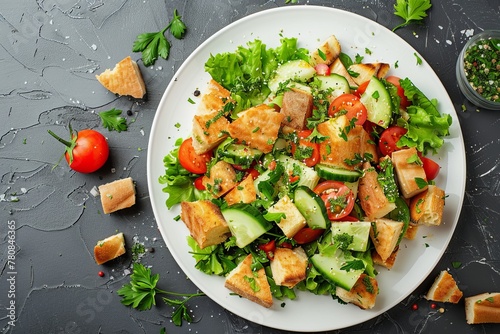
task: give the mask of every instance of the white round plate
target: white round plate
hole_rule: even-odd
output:
[[[290,6],[260,12],[241,19],[226,27],[208,39],[193,52],[180,68],[168,86],[158,107],[150,135],[147,162],[148,184],[152,205],[159,229],[171,253],[181,268],[194,283],[213,300],[231,312],[253,322],[278,329],[304,332],[334,330],[362,323],[390,309],[409,295],[426,278],[442,256],[451,238],[458,220],[464,195],[465,181],[465,151],[459,122],[452,103],[440,80],[424,59],[421,65],[416,64],[416,51],[397,35],[375,22],[352,13],[331,8],[312,6]],[[273,307],[267,309],[245,299],[232,295],[224,286],[224,277],[207,275],[197,270],[186,241],[189,233],[183,222],[173,220],[180,212],[178,206],[168,210],[165,204],[168,195],[162,191],[162,185],[158,183],[158,177],[164,174],[163,157],[169,153],[174,146],[176,139],[189,136],[196,106],[187,100],[198,100],[192,93],[197,89],[203,91],[210,77],[204,70],[204,64],[211,54],[234,51],[237,47],[259,38],[269,47],[277,47],[281,37],[296,37],[300,46],[314,51],[330,34],[335,34],[342,46],[342,51],[354,58],[356,54],[364,56],[363,62],[378,61],[389,63],[391,67],[389,74],[407,77],[429,97],[438,99],[441,112],[450,114],[453,119],[450,132],[438,156],[432,156],[442,167],[436,182],[447,194],[443,223],[440,227],[421,227],[416,238],[412,241],[404,240],[395,265],[390,271],[380,267],[377,278],[380,290],[375,307],[370,310],[362,310],[352,305],[342,305],[327,296],[317,296],[307,292],[298,292],[296,300],[286,300],[286,306],[281,308],[281,301],[276,301]],[[367,54],[366,49],[371,50],[371,55]]]

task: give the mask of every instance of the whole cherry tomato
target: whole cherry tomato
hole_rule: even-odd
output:
[[[106,139],[100,132],[90,129],[82,130],[74,133],[70,126],[70,133],[71,141],[64,140],[50,130],[47,131],[60,142],[66,145],[65,158],[68,163],[69,167],[77,172],[84,173],[91,173],[96,171],[102,167],[108,159],[109,153],[109,147]]]

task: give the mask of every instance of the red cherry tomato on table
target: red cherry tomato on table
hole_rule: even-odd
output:
[[[394,151],[402,149],[396,145],[397,143],[402,136],[406,134],[407,130],[401,127],[397,126],[393,126],[388,128],[381,133],[378,145],[381,152],[383,156],[391,155]]]
[[[343,94],[333,100],[329,107],[328,116],[333,117],[337,113],[343,110],[347,111],[346,115],[349,120],[356,118],[355,125],[362,125],[366,121],[367,117],[367,109],[356,95],[352,94]]]
[[[316,240],[322,235],[325,230],[323,229],[313,229],[308,227],[304,227],[296,233],[293,237],[293,238],[297,243],[298,244],[305,244]]]
[[[330,220],[339,220],[349,215],[354,207],[354,195],[351,189],[341,182],[329,180],[319,184],[314,188],[314,192],[320,196],[324,202],[327,210],[327,215]]]
[[[65,158],[68,163],[69,167],[77,172],[84,173],[91,173],[96,171],[102,167],[108,159],[109,153],[109,147],[106,138],[100,133],[94,130],[88,129],[75,132],[70,128],[70,133],[71,141],[64,140],[50,130],[47,131],[55,138],[66,146]]]
[[[291,151],[293,156],[295,157],[299,156],[300,160],[310,167],[314,166],[318,163],[320,159],[319,144],[311,142],[307,138],[312,132],[312,130],[303,130],[298,132],[298,136],[299,140],[298,147],[299,152],[297,152],[297,145],[292,142],[291,145]]]
[[[400,108],[405,109],[411,104],[411,103],[405,95],[404,93],[404,89],[401,87],[400,82],[400,78],[396,76],[388,76],[385,80],[397,87],[397,93],[400,98]]]
[[[432,159],[425,157],[420,157],[421,161],[422,161],[427,180],[432,180],[436,178],[439,172],[440,168],[439,164],[432,160]]]
[[[212,154],[209,152],[202,154],[197,154],[194,150],[192,143],[192,138],[190,137],[182,142],[178,153],[179,163],[187,170],[192,173],[197,174],[203,174],[207,172],[207,163],[211,160]]]

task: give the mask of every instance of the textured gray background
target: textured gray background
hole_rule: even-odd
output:
[[[168,333],[283,333],[244,320],[223,309],[205,296],[189,303],[195,322],[174,327],[169,318],[171,309],[158,300],[158,306],[148,312],[139,312],[122,306],[116,291],[129,279],[126,275],[131,263],[130,254],[101,267],[95,264],[92,253],[96,240],[120,230],[125,233],[128,248],[136,241],[156,250],[142,257],[141,262],[153,266],[153,271],[161,274],[160,285],[164,289],[182,292],[195,292],[196,288],[179,269],[161,238],[150,205],[146,181],[146,159],[149,132],[159,100],[175,72],[192,51],[210,36],[231,22],[258,11],[281,6],[293,6],[282,0],[267,1],[219,0],[182,1],[138,0],[0,0],[0,242],[0,327],[4,333],[158,333],[163,326]],[[467,183],[464,204],[457,229],[443,258],[426,281],[401,303],[389,311],[368,322],[335,333],[482,333],[499,332],[499,325],[469,326],[465,324],[463,299],[458,305],[443,305],[445,312],[439,313],[422,297],[440,270],[450,269],[466,296],[487,291],[500,291],[500,244],[496,239],[500,234],[499,131],[498,112],[478,110],[463,99],[455,81],[455,62],[469,32],[500,28],[500,6],[498,0],[435,0],[424,25],[414,25],[396,31],[430,63],[446,87],[457,111],[464,136],[467,162]],[[108,136],[111,152],[110,159],[100,171],[87,175],[72,172],[64,162],[52,172],[52,165],[59,159],[62,149],[47,133],[48,128],[60,134],[65,134],[70,119],[74,128],[98,128]],[[147,101],[137,103],[125,97],[118,98],[104,90],[93,76],[128,55],[138,61],[148,89]],[[144,68],[139,55],[131,52],[132,44],[138,33],[161,30],[177,8],[189,30],[183,40],[168,39],[172,42],[170,59],[157,61],[153,67]],[[89,194],[92,187],[127,176],[137,181],[138,202],[134,207],[112,215],[102,215],[99,199]],[[347,10],[369,18],[391,29],[401,20],[392,14],[394,1],[372,0],[303,1],[298,4],[322,5]],[[16,326],[11,328],[3,310],[9,305],[7,224],[11,220],[16,227]],[[103,130],[97,112],[114,108],[133,111],[128,131],[120,133]],[[455,270],[451,265],[452,261],[460,261],[463,265]],[[413,303],[420,305],[417,311],[410,310]],[[97,275],[99,269],[105,272],[104,279]]]

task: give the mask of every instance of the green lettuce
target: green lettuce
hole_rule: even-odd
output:
[[[274,48],[267,48],[266,45],[259,40],[255,40],[247,43],[246,47],[240,45],[235,52],[228,52],[211,55],[205,64],[205,69],[211,76],[216,81],[231,92],[231,97],[237,103],[236,112],[262,103],[269,94],[270,90],[266,84],[276,69],[279,65],[290,60],[302,59],[309,60],[308,51],[302,48],[297,48],[297,38],[282,38],[278,47]]]
[[[178,155],[179,148],[182,141],[182,139],[178,139],[175,144],[176,148],[163,158],[166,173],[158,178],[158,182],[161,184],[166,185],[162,190],[170,195],[166,201],[166,205],[168,209],[184,201],[193,201],[199,199],[209,199],[212,197],[205,191],[200,191],[195,188],[193,182],[199,175],[191,173],[181,166],[179,162]]]
[[[404,89],[405,95],[413,104],[407,108],[408,120],[402,118],[398,119],[398,125],[408,130],[406,134],[398,141],[397,145],[401,147],[405,146],[414,147],[425,155],[429,151],[436,152],[444,143],[443,137],[449,135],[449,128],[452,122],[452,117],[448,114],[440,114],[436,106],[437,102],[434,100],[430,100],[407,78],[400,81],[401,87]]]

